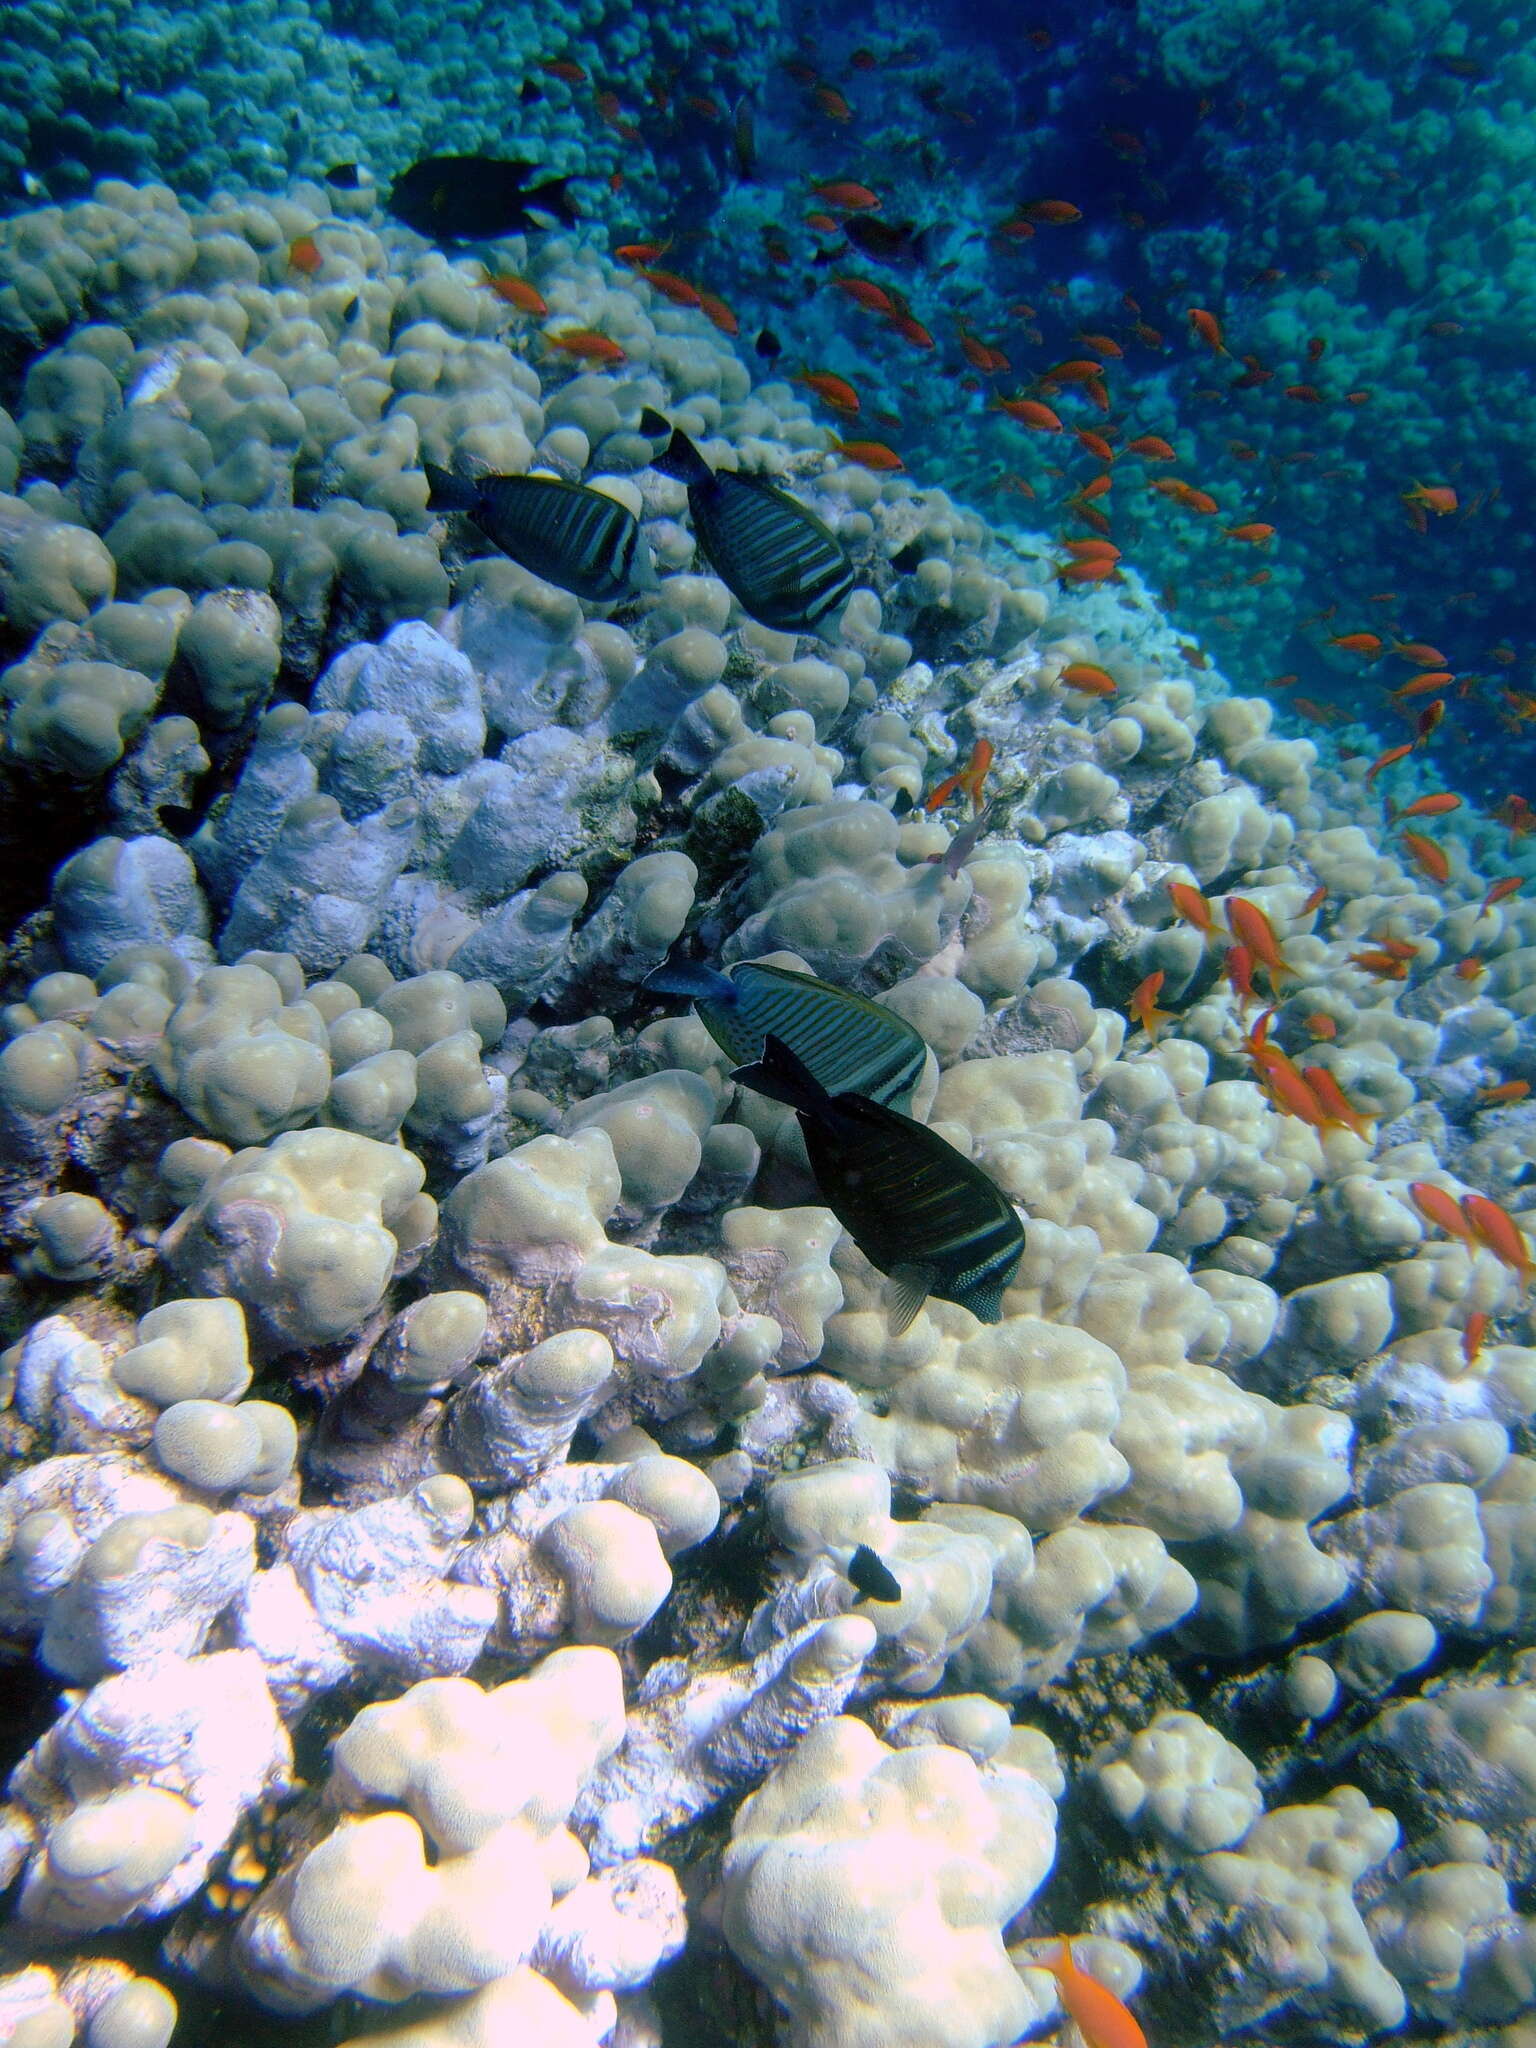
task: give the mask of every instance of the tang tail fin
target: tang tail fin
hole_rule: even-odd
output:
[[[665,450],[654,459],[652,466],[687,485],[706,483],[712,478],[713,472],[691,440],[679,429],[672,429],[670,440]],[[642,416],[642,431],[647,430],[647,418],[660,416]]]
[[[644,978],[641,986],[647,993],[734,1004],[739,1001],[739,994],[733,982],[724,974],[702,962],[679,960],[665,962]]]
[[[673,430],[670,422],[659,411],[647,406],[641,413],[638,430],[642,436],[651,440],[669,438]]]
[[[570,176],[561,176],[547,180],[525,192],[523,203],[526,208],[548,214],[566,225],[575,226],[582,218],[566,189],[570,181]]]
[[[479,503],[480,493],[478,487],[471,481],[429,462],[422,464],[429,484],[429,508],[437,510],[473,513]]]
[[[784,1041],[770,1034],[765,1039],[763,1055],[759,1061],[736,1069],[732,1073],[733,1080],[797,1111],[813,1116],[824,1115],[833,1108],[833,1099]]]

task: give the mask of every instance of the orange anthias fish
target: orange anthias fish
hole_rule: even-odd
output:
[[[1145,460],[1160,461],[1171,461],[1176,459],[1174,450],[1166,440],[1154,435],[1140,436],[1128,443],[1127,452]]]
[[[1359,653],[1375,656],[1383,652],[1385,644],[1378,635],[1364,630],[1330,637],[1328,644],[1335,646],[1346,652]]]
[[[1056,1978],[1063,2007],[1082,2035],[1086,2048],[1147,2048],[1145,2033],[1127,2007],[1110,1989],[1076,1965],[1068,1940],[1063,1936],[1061,1957],[1048,1959],[1043,1965]]]
[[[740,331],[739,319],[733,308],[719,296],[701,288],[698,295],[700,309],[718,330],[730,336],[738,335]]]
[[[1411,490],[1401,493],[1404,503],[1418,506],[1441,517],[1457,510],[1459,500],[1456,490],[1450,486],[1428,486],[1415,482]]]
[[[290,267],[307,276],[313,276],[320,270],[324,261],[323,254],[313,236],[305,234],[296,238],[289,244],[288,259]]]
[[[1381,980],[1407,981],[1407,963],[1390,951],[1375,950],[1352,953],[1348,956],[1349,963]]]
[[[842,441],[834,440],[831,445],[833,451],[842,455],[850,461],[874,471],[898,472],[905,470],[905,464],[899,455],[882,442],[867,440]]]
[[[659,269],[640,267],[638,274],[671,303],[687,308],[697,308],[700,304],[700,296],[697,287],[674,272]]]
[[[854,112],[843,94],[834,87],[825,83],[819,83],[812,88],[811,97],[821,112],[828,118],[840,123],[851,122]]]
[[[1314,1039],[1330,1042],[1337,1038],[1337,1025],[1334,1019],[1325,1013],[1315,1011],[1302,1020],[1304,1026]]]
[[[1234,996],[1243,1004],[1260,1000],[1253,985],[1254,956],[1246,946],[1236,945],[1226,950],[1223,959],[1223,971]]]
[[[1531,1083],[1522,1079],[1517,1079],[1478,1089],[1476,1099],[1479,1107],[1488,1108],[1510,1104],[1525,1099],[1530,1093]]]
[[[1405,743],[1387,750],[1371,764],[1364,778],[1366,787],[1370,786],[1378,774],[1388,767],[1408,757],[1414,750],[1413,743]]]
[[[1074,584],[1088,584],[1119,579],[1120,574],[1116,561],[1105,558],[1071,561],[1058,566],[1058,575],[1063,582]]]
[[[1209,346],[1214,354],[1223,355],[1228,353],[1221,325],[1215,315],[1203,308],[1193,307],[1188,309],[1187,318],[1194,333]]]
[[[1450,864],[1445,849],[1436,842],[1421,834],[1405,831],[1402,836],[1403,847],[1415,865],[1430,879],[1438,883],[1445,883],[1450,877]]]
[[[1239,526],[1222,529],[1227,536],[1256,545],[1263,545],[1273,538],[1276,530],[1273,525],[1263,522],[1250,522]]]
[[[1259,906],[1240,896],[1228,897],[1225,908],[1227,925],[1232,935],[1266,970],[1274,987],[1280,974],[1294,975],[1296,971],[1283,957],[1278,939],[1268,918]]]
[[[616,260],[631,266],[650,265],[671,249],[673,237],[669,237],[666,241],[659,243],[642,242],[620,245],[613,252]]]
[[[1443,791],[1428,794],[1414,800],[1397,814],[1398,822],[1414,817],[1444,815],[1461,808],[1462,800],[1458,794]]]
[[[1414,1206],[1426,1220],[1453,1238],[1470,1245],[1474,1240],[1470,1223],[1454,1196],[1436,1184],[1421,1181],[1410,1184],[1408,1194]]]
[[[1433,669],[1445,667],[1446,658],[1439,649],[1428,643],[1408,643],[1394,642],[1390,650],[1392,654],[1418,667]]]
[[[1486,913],[1491,907],[1517,893],[1522,886],[1523,877],[1510,876],[1501,879],[1492,884],[1486,894],[1480,907],[1480,914]]]
[[[1520,1226],[1509,1212],[1485,1195],[1470,1192],[1461,1199],[1462,1212],[1475,1239],[1518,1275],[1523,1286],[1530,1279],[1532,1269],[1529,1245]]]
[[[1419,713],[1415,728],[1416,733],[1415,746],[1424,745],[1443,720],[1446,708],[1444,698],[1437,698]]]
[[[1206,938],[1212,936],[1215,930],[1215,919],[1213,907],[1201,891],[1189,884],[1173,881],[1167,884],[1168,894],[1178,915]]]
[[[627,360],[624,350],[610,337],[592,329],[575,329],[557,333],[546,333],[545,339],[555,348],[578,359],[606,366],[619,364]]]
[[[851,180],[833,180],[811,186],[812,191],[829,205],[844,211],[877,210],[882,204],[881,198],[864,185]]]
[[[1460,1350],[1463,1363],[1469,1370],[1480,1355],[1490,1321],[1489,1312],[1480,1310],[1469,1314],[1463,1331]]]
[[[510,274],[494,275],[487,272],[482,280],[484,287],[505,303],[524,313],[541,316],[548,314],[548,305],[535,286],[520,277]]]
[[[981,812],[985,778],[994,758],[992,742],[983,737],[976,741],[967,764],[937,785],[924,804],[924,810],[933,814],[957,790],[962,790],[970,799],[973,817]]]
[[[1065,225],[1074,224],[1083,218],[1081,209],[1071,202],[1059,199],[1042,199],[1024,203],[1017,208],[1017,213],[1026,220],[1051,225]]]
[[[835,410],[850,415],[856,415],[861,409],[860,397],[854,387],[845,379],[829,371],[806,371],[798,374],[795,380],[802,383]]]
[[[1147,1034],[1150,1041],[1155,1042],[1158,1031],[1163,1023],[1173,1020],[1174,1013],[1156,1008],[1156,1000],[1162,989],[1166,977],[1164,970],[1158,969],[1146,977],[1131,994],[1128,1004],[1129,1011]]]
[[[1455,680],[1454,673],[1448,670],[1429,670],[1421,673],[1408,682],[1393,689],[1390,694],[1394,701],[1401,701],[1449,687]]]
[[[1105,697],[1116,693],[1117,687],[1113,679],[1101,666],[1087,662],[1072,662],[1062,670],[1060,680],[1064,685],[1087,695]]]
[[[894,314],[897,310],[895,303],[888,292],[874,281],[850,276],[833,276],[829,282],[865,309],[888,315]]]
[[[1302,1077],[1319,1103],[1329,1124],[1348,1128],[1363,1140],[1369,1142],[1370,1136],[1365,1117],[1350,1102],[1330,1070],[1320,1066],[1310,1066],[1302,1070]]]
[[[1061,419],[1052,408],[1040,401],[1023,398],[1007,399],[999,396],[996,402],[999,408],[1019,423],[1038,431],[1055,433],[1063,431]]]
[[[1303,917],[1312,914],[1325,904],[1329,893],[1327,884],[1319,884],[1304,901],[1298,914]]]

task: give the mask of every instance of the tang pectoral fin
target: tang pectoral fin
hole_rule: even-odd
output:
[[[884,1304],[891,1321],[892,1334],[899,1337],[909,1328],[932,1291],[937,1274],[934,1267],[926,1263],[902,1262],[891,1269]]]

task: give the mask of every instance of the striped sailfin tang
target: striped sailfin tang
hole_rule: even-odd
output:
[[[760,1057],[764,1038],[771,1033],[787,1043],[829,1094],[853,1093],[905,1110],[924,1067],[927,1044],[912,1026],[894,1012],[866,998],[804,974],[765,963],[746,962],[735,967],[729,975],[741,998],[729,1021],[744,1047],[739,1064]]]
[[[877,1104],[856,1104],[843,1097],[832,1120],[803,1119],[808,1154],[817,1181],[839,1219],[871,1262],[887,1273],[920,1269],[930,1292],[970,1309],[981,1321],[999,1320],[1002,1296],[1025,1246],[1023,1225],[1012,1205],[984,1172],[930,1129]]]
[[[484,479],[474,519],[499,548],[532,572],[591,602],[620,597],[629,586],[640,535],[638,523],[623,504],[601,492],[555,478],[509,476]]]
[[[814,631],[843,605],[854,589],[854,576],[842,547],[826,526],[793,497],[764,481],[727,472],[690,488],[690,506],[699,535],[716,570],[751,616],[774,629]]]

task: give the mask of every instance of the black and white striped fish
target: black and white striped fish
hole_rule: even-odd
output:
[[[928,1047],[916,1030],[891,1009],[804,973],[762,962],[741,962],[723,974],[703,963],[680,961],[655,969],[642,984],[648,992],[690,998],[713,1038],[738,1067],[760,1059],[769,1033],[783,1040],[829,1094],[853,1093],[906,1110],[925,1063]]]
[[[815,633],[834,641],[856,579],[843,548],[823,522],[791,495],[759,477],[711,470],[691,440],[649,408],[640,421],[641,433],[653,439],[670,432],[669,444],[653,466],[685,483],[697,539],[718,574],[753,619],[776,630]]]
[[[633,514],[622,503],[602,492],[553,477],[522,475],[490,475],[471,480],[425,463],[431,508],[465,513],[497,548],[539,577],[592,603],[617,599],[632,590],[655,588],[657,581],[649,547]]]
[[[1016,1210],[988,1175],[935,1132],[888,1107],[855,1093],[829,1094],[781,1039],[769,1034],[761,1062],[736,1070],[734,1080],[796,1110],[819,1193],[863,1254],[896,1283],[887,1305],[897,1335],[911,1323],[929,1294],[957,1303],[987,1324],[1001,1321],[1003,1298],[1025,1246],[1024,1230]]]

